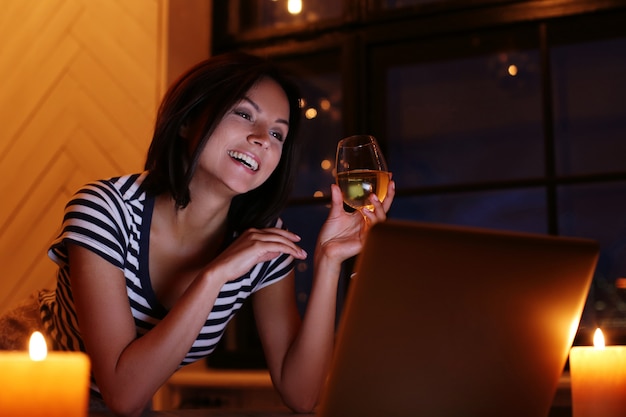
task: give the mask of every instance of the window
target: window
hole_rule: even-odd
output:
[[[303,56],[291,56],[278,60],[294,77],[303,96],[302,103],[304,116],[299,135],[302,145],[299,172],[294,189],[291,204],[282,216],[289,228],[302,236],[306,236],[302,243],[303,248],[312,255],[315,247],[315,239],[328,213],[327,204],[330,193],[329,184],[334,181],[332,170],[334,166],[335,152],[335,144],[342,137],[343,99],[340,69],[340,49],[333,48],[307,54]],[[306,260],[296,262],[296,273],[298,277],[296,283],[296,295],[301,315],[304,312],[312,283],[313,259],[310,255]]]
[[[284,218],[312,246],[325,216],[328,186],[333,177],[320,163],[334,157],[335,144],[341,137],[356,133],[373,133],[382,143],[399,190],[390,217],[591,238],[601,244],[601,255],[581,325],[581,338],[586,338],[598,324],[607,331],[609,342],[626,344],[626,131],[626,108],[621,102],[626,93],[626,5],[619,0],[598,3],[590,0],[551,2],[483,0],[470,2],[416,1],[403,2],[346,0],[318,23],[286,31],[278,21],[261,32],[231,31],[229,37],[215,35],[215,51],[237,48],[274,56],[294,71],[300,81],[307,103],[316,108],[316,118],[305,120],[302,132],[308,143],[297,188]],[[298,266],[299,299],[304,310],[311,265]]]
[[[555,156],[554,167],[557,178],[569,179],[557,187],[557,202],[558,234],[594,238],[601,244],[601,254],[585,311],[583,325],[592,326],[601,325],[609,334],[609,338],[625,343],[626,320],[626,219],[623,214],[626,207],[626,184],[624,180],[626,147],[626,108],[621,102],[626,90],[626,54],[626,32],[619,22],[625,17],[618,15],[613,18],[581,18],[560,22],[549,33],[551,41],[550,61],[554,110],[554,134]]]

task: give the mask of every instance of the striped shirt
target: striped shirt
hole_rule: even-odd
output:
[[[56,290],[41,292],[40,299],[44,324],[56,350],[85,350],[76,317],[69,277],[68,253],[66,244],[70,242],[89,249],[123,271],[126,282],[127,293],[135,323],[138,337],[152,329],[169,312],[158,301],[152,288],[148,271],[148,246],[154,198],[146,196],[142,186],[146,172],[94,182],[85,186],[76,193],[66,206],[62,229],[48,251],[49,257],[59,266]],[[287,276],[293,267],[293,257],[283,254],[274,259],[257,265],[244,275],[224,285],[201,331],[181,364],[186,365],[210,354],[222,336],[228,322],[252,293]],[[274,226],[283,227],[279,219]]]

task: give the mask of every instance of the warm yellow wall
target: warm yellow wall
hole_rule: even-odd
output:
[[[193,62],[208,52],[208,38],[190,41],[192,46],[173,62],[169,61],[169,39],[185,21],[184,37],[208,32],[208,24],[208,0],[3,0],[0,12],[0,314],[39,287],[54,285],[55,265],[45,256],[47,247],[57,232],[65,203],[77,187],[90,180],[141,170],[159,100],[169,77],[167,68],[178,68],[180,60]],[[189,21],[189,15],[195,18],[196,31]],[[200,7],[200,13],[189,12],[194,7]]]

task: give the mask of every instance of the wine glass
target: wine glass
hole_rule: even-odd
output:
[[[373,206],[370,202],[369,198],[372,193],[376,194],[381,203],[386,196],[390,177],[385,160],[376,139],[369,135],[355,135],[342,139],[338,144],[336,158],[336,181],[342,192],[345,204],[357,210],[365,208],[373,211]]]

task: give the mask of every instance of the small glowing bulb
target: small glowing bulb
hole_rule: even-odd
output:
[[[317,116],[317,111],[316,109],[311,107],[306,110],[305,113],[304,112],[306,118],[310,120],[316,118]]]
[[[518,69],[516,65],[509,65],[508,70],[509,75],[514,76],[516,76],[518,73]]]
[[[288,0],[287,8],[289,13],[292,14],[299,14],[302,10],[302,1],[300,0]]]
[[[600,328],[596,328],[593,339],[594,345],[594,347],[600,349],[604,349],[605,347],[605,342],[603,334]]]
[[[320,163],[322,169],[325,170],[329,170],[332,166],[331,160],[325,159],[323,161],[322,159],[321,165]]]
[[[41,361],[45,359],[47,355],[47,348],[45,340],[41,332],[35,331],[31,336],[29,343],[29,352],[30,358],[34,361]]]

